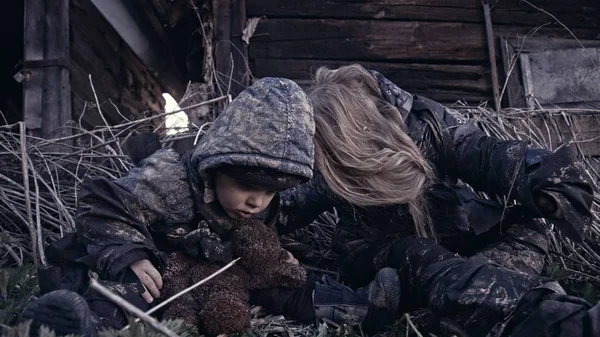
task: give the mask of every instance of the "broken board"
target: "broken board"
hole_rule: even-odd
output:
[[[532,109],[536,108],[536,103],[546,108],[564,107],[562,108],[600,109],[600,48],[580,48],[576,49],[553,50],[520,55],[523,74],[522,73],[528,108]]]

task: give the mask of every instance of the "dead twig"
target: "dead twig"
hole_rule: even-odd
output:
[[[419,337],[423,337],[423,336],[416,327],[412,321],[409,314],[407,313],[405,314],[405,318],[406,320],[408,325]],[[408,330],[407,333],[408,335]]]
[[[30,192],[29,181],[29,161],[27,155],[26,144],[27,146],[26,135],[26,128],[24,122],[19,122],[20,130],[20,141],[22,168],[23,181],[23,185],[25,196],[26,211],[27,217],[27,221],[29,228],[31,239],[31,248],[35,266],[37,268],[39,267],[39,263],[37,251],[37,242],[36,231],[35,226],[33,222],[33,218],[31,206]]]

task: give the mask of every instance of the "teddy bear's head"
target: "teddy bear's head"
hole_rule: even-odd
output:
[[[274,230],[270,229],[261,222],[248,219],[237,220],[237,226],[232,235],[232,244],[235,256],[241,257],[240,264],[252,277],[252,284],[251,288],[265,288],[271,286],[283,286],[290,287],[301,286],[304,282],[306,277],[306,273],[303,267],[287,262],[289,256],[286,251],[282,249],[279,239]]]

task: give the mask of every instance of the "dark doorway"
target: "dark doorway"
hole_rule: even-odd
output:
[[[4,1],[0,13],[0,39],[3,45],[0,54],[0,109],[1,113],[4,117],[0,116],[0,124],[8,123],[11,124],[22,120],[22,84],[16,81],[13,77],[20,70],[23,57],[23,43],[24,5],[24,1]]]

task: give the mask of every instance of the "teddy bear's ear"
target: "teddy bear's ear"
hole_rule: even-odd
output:
[[[200,224],[205,223],[208,228],[222,238],[226,238],[230,235],[232,231],[239,229],[241,227],[252,224],[254,226],[254,222],[260,223],[260,221],[249,219],[233,219],[225,216],[221,216],[214,220],[206,221],[202,220]]]

